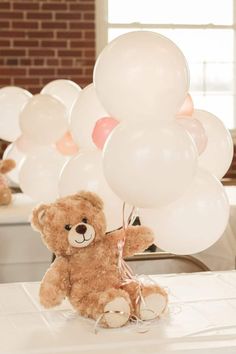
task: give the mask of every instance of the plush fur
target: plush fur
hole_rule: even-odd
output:
[[[119,254],[118,249],[118,241],[125,238],[123,256],[129,256],[143,251],[153,243],[153,234],[149,228],[142,226],[130,226],[125,230],[119,230],[106,234],[106,223],[103,211],[103,202],[96,194],[88,192],[81,192],[74,195],[58,199],[55,203],[41,205],[33,210],[32,223],[33,227],[39,231],[45,244],[57,257],[45,275],[41,283],[40,294],[41,304],[47,308],[59,305],[66,296],[77,311],[83,316],[92,318],[96,320],[101,316],[101,323],[107,327],[118,327],[126,323],[130,315],[139,316],[140,301],[137,302],[137,283],[131,282],[125,283],[121,275],[118,265]],[[142,286],[142,296],[158,293],[165,298],[165,308],[167,301],[167,296],[164,290],[156,285]],[[115,321],[108,316],[122,316],[119,312],[123,304],[127,315],[125,320]],[[106,309],[114,309],[104,316]],[[129,310],[127,314],[127,306]]]
[[[10,204],[12,197],[11,191],[8,185],[6,177],[4,175],[11,171],[14,167],[15,169],[15,163],[14,161],[10,159],[5,159],[7,160],[0,160],[0,205],[6,205]]]

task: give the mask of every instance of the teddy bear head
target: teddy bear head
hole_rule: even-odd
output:
[[[91,247],[101,240],[105,236],[106,226],[105,217],[103,211],[103,201],[94,193],[82,191],[76,194],[57,199],[54,203],[48,204],[43,204],[35,208],[33,211],[31,223],[33,227],[41,233],[43,241],[50,250],[58,256],[61,255],[63,256],[75,254],[86,247]]]

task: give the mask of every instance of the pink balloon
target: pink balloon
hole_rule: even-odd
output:
[[[66,132],[61,139],[57,141],[55,145],[56,145],[57,150],[63,155],[74,155],[78,153],[79,149],[78,147],[73,140],[70,132]]]
[[[181,124],[188,132],[192,137],[196,145],[199,155],[204,151],[207,145],[207,136],[204,128],[200,121],[196,119],[182,116],[183,117],[178,117],[177,122]]]
[[[194,109],[193,101],[191,96],[189,95],[191,94],[187,94],[187,95],[184,102],[179,111],[177,114],[177,116],[192,116]]]
[[[17,149],[22,152],[27,154],[28,153],[29,153],[40,147],[40,145],[31,140],[27,137],[24,135],[22,135],[15,141]]]
[[[113,118],[109,117],[106,117],[102,118],[97,121],[93,130],[92,137],[94,143],[98,148],[102,150],[105,143],[112,130],[119,124],[119,121]]]

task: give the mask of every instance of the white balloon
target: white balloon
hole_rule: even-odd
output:
[[[13,182],[17,185],[19,185],[19,171],[24,160],[26,156],[23,152],[18,149],[16,142],[15,142],[9,145],[8,146],[4,152],[3,157],[3,159],[12,159],[15,161],[16,165],[16,167],[11,171],[7,174],[7,177]]]
[[[0,138],[8,141],[12,141],[16,140],[21,133],[19,123],[19,116],[21,111],[32,95],[30,92],[19,87],[4,87],[0,89]]]
[[[61,138],[68,129],[67,117],[66,108],[60,101],[53,97],[48,95],[38,94],[33,96],[25,106],[20,115],[20,126],[22,131],[25,136],[39,144],[48,145],[55,142]]]
[[[81,89],[79,85],[78,85],[74,82],[70,80],[62,79],[57,79],[59,80],[54,80],[50,82],[44,86],[40,93],[43,94],[47,94],[53,96],[64,104],[67,110],[68,114],[70,113],[73,105],[79,96]]]
[[[211,113],[206,111],[200,110],[195,110],[193,114],[193,118],[199,120],[204,128],[208,139],[207,145],[205,149],[199,158],[199,166],[206,169],[216,176],[219,180],[223,177],[229,168],[233,158],[234,148],[232,138],[229,131],[225,127],[221,120]]]
[[[164,205],[180,197],[190,184],[196,172],[197,166],[197,152],[195,144],[189,134],[177,122],[161,121],[155,120],[148,123],[144,121],[136,122],[121,122],[111,133],[103,149],[103,160],[104,174],[107,181],[111,188],[120,198],[128,203],[137,207],[156,207]]]
[[[81,190],[88,190],[96,193],[104,200],[104,210],[107,221],[107,231],[114,230],[122,226],[122,219],[123,221],[122,213],[123,203],[112,191],[104,178],[102,166],[102,156],[100,150],[85,150],[80,152],[77,156],[70,159],[64,167],[60,176],[59,189],[60,196],[64,196],[76,193]],[[126,207],[125,222],[132,209],[128,206]]]
[[[31,154],[26,157],[21,166],[19,174],[20,187],[24,193],[32,198],[33,200],[43,202],[53,202],[58,196],[58,184],[59,176],[63,166],[67,160],[62,155],[57,152],[55,148],[49,147],[40,147],[39,149],[31,152]]]
[[[173,119],[174,114],[178,112],[184,101],[188,91],[189,85],[189,73],[187,63],[183,54],[177,46],[169,39],[157,33],[149,31],[137,31],[124,34],[115,39],[106,46],[97,59],[94,70],[94,83],[98,96],[108,113],[115,118],[123,120]]]
[[[191,186],[182,197],[165,207],[157,209],[143,209],[139,210],[141,222],[152,228],[155,233],[156,245],[165,251],[177,254],[193,254],[204,250],[216,242],[222,235],[227,225],[229,214],[229,203],[224,188],[214,175],[205,170],[199,170],[198,173]]]
[[[85,88],[81,91],[80,95],[77,100],[73,107],[71,114],[70,121],[71,121],[70,128],[74,141],[82,148],[91,148],[95,147],[92,138],[92,134],[96,121],[101,118],[109,116],[106,111],[105,111],[97,97],[93,84],[90,84]]]

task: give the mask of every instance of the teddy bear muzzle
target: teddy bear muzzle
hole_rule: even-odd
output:
[[[81,248],[88,246],[94,239],[95,237],[95,231],[92,225],[83,223],[79,223],[71,228],[68,235],[68,240],[70,244],[72,247]]]

